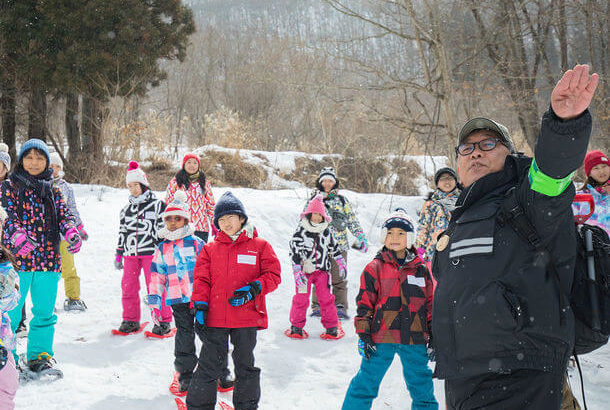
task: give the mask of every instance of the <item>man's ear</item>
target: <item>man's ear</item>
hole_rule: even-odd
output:
[[[240,215],[239,218],[239,220],[242,225],[246,222],[246,218]]]

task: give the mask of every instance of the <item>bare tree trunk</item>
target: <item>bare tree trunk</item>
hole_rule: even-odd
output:
[[[66,165],[66,170],[73,170],[71,165],[79,161],[81,154],[81,140],[78,122],[79,108],[79,99],[78,95],[72,92],[68,92],[66,96],[65,126],[66,128],[66,137],[68,144],[69,151],[67,156],[68,162]]]
[[[95,169],[102,166],[103,158],[103,139],[102,135],[103,113],[103,108],[102,104],[98,99],[88,96],[83,96],[82,101],[82,148],[81,163],[86,164],[81,173],[81,177],[90,183],[96,173]]]
[[[46,114],[47,110],[46,97],[46,92],[41,88],[35,86],[31,93],[28,111],[28,138],[37,138],[46,141]]]
[[[557,22],[558,28],[559,39],[561,58],[561,72],[568,70],[568,53],[567,30],[566,9],[565,0],[559,0],[559,18]]]
[[[16,108],[16,104],[15,100],[16,96],[16,91],[13,81],[7,76],[6,76],[0,80],[0,90],[1,94],[0,101],[0,114],[2,118],[2,129],[3,133],[2,137],[4,142],[8,145],[10,154],[12,158],[16,158],[16,123],[15,118]]]

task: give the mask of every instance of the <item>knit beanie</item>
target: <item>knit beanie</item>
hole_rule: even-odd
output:
[[[227,191],[222,195],[218,201],[215,206],[214,213],[214,226],[218,229],[220,229],[218,221],[222,216],[227,215],[237,215],[241,216],[245,218],[244,225],[247,221],[248,217],[242,202],[229,191]]]
[[[440,179],[443,174],[448,174],[454,178],[457,185],[458,179],[457,173],[453,169],[449,167],[445,167],[440,169],[436,172],[434,177],[435,185],[436,186],[437,186]]]
[[[25,142],[21,147],[18,157],[18,162],[21,163],[23,157],[26,153],[32,149],[36,149],[44,154],[47,160],[47,165],[50,165],[50,160],[49,151],[46,143],[39,139],[34,138]]]
[[[63,169],[63,162],[58,152],[53,152],[51,153],[50,154],[50,165],[57,165],[61,168]]]
[[[164,220],[167,216],[180,216],[184,218],[188,221],[190,220],[190,209],[187,203],[187,196],[185,192],[181,190],[175,192],[173,200],[167,206],[164,212],[163,216]]]
[[[382,239],[384,242],[388,231],[393,228],[397,228],[401,229],[407,233],[407,249],[409,249],[414,245],[416,237],[414,224],[411,219],[403,208],[396,208],[393,212],[388,215],[385,219],[382,226]]]
[[[324,180],[327,179],[331,180],[335,183],[337,182],[337,178],[336,173],[333,167],[324,167],[321,171],[318,177],[318,183],[320,183]]]
[[[324,219],[327,223],[331,221],[331,217],[327,214],[325,205],[323,201],[322,195],[319,194],[312,198],[309,202],[306,209],[300,216],[301,220],[310,214],[315,213],[321,214]]]
[[[138,162],[134,161],[129,162],[129,167],[126,176],[126,184],[133,182],[138,182],[142,184],[147,187],[150,187],[145,173],[139,166]]]
[[[198,165],[199,168],[201,165],[199,156],[193,153],[187,153],[183,158],[182,164],[182,168],[184,168],[186,162],[190,159],[194,159],[197,161]]]
[[[606,164],[610,166],[610,162],[607,156],[601,151],[595,150],[596,151],[591,151],[587,153],[585,157],[584,162],[585,173],[588,178],[593,167],[600,164]]]
[[[11,158],[9,154],[9,149],[8,145],[4,143],[0,143],[0,162],[2,162],[5,166],[7,171],[11,170],[10,169],[11,163]]]

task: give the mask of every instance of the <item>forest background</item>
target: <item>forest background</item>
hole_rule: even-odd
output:
[[[321,160],[301,160],[293,177],[311,184],[321,165],[335,165],[345,187],[364,192],[386,192],[389,171],[398,175],[403,182],[391,185],[393,193],[414,194],[417,188],[407,182],[422,172],[418,165],[403,155],[445,155],[452,163],[457,132],[467,118],[486,115],[508,125],[519,149],[531,154],[539,130],[541,113],[548,108],[549,94],[562,72],[578,63],[587,63],[603,78],[591,107],[594,123],[591,148],[610,149],[610,124],[608,36],[610,2],[594,0],[454,0],[87,0],[1,0],[0,5],[0,110],[2,138],[15,154],[15,147],[28,138],[43,138],[64,157],[69,181],[123,185],[125,163],[131,159],[144,161],[160,190],[179,164],[178,155],[191,148],[212,144],[230,148],[272,151],[291,150],[329,155]],[[213,153],[204,157],[203,167],[215,184],[261,187],[259,179],[246,177],[258,171],[235,155]]]

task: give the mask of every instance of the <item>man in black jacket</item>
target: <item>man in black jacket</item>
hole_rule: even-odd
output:
[[[534,159],[515,154],[514,145],[505,127],[489,119],[479,118],[468,121],[460,131],[457,152],[458,175],[465,188],[459,198],[448,228],[439,238],[432,271],[439,283],[435,293],[432,325],[437,363],[434,376],[445,380],[447,409],[560,409],[563,378],[573,345],[574,323],[567,296],[572,283],[575,258],[575,241],[571,205],[575,192],[571,179],[574,172],[583,162],[591,130],[591,117],[587,109],[599,80],[597,74],[589,75],[588,66],[578,65],[565,73],[552,92],[550,109],[543,115],[540,134],[536,144]],[[535,228],[549,254],[538,253],[507,224],[501,207],[513,187],[520,205]],[[554,261],[555,270],[550,269],[549,259]]]

